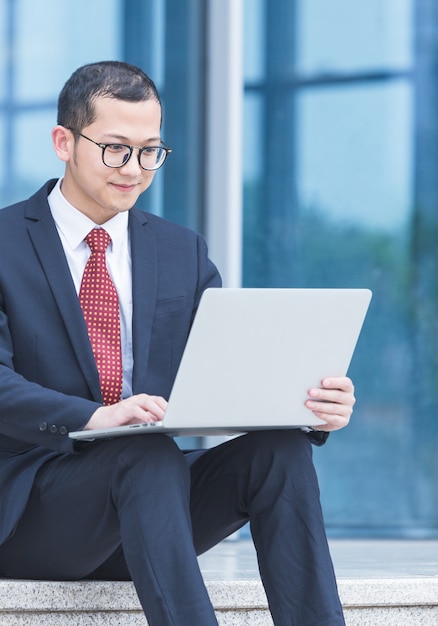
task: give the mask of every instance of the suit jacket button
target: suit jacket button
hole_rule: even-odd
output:
[[[64,435],[66,435],[68,433],[68,429],[64,426],[61,426],[59,429],[59,434]]]
[[[58,431],[58,429],[56,425],[51,425],[49,428],[49,432],[52,434],[56,434]]]
[[[45,422],[44,422],[40,424],[39,429],[42,432],[46,431],[48,427],[47,423]]]

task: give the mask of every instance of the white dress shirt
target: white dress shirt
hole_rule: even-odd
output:
[[[79,294],[84,269],[91,251],[84,239],[93,228],[103,227],[111,237],[111,242],[106,253],[107,264],[108,270],[118,293],[120,309],[123,379],[122,398],[132,396],[132,380],[133,360],[132,337],[132,281],[131,254],[128,227],[128,212],[126,211],[117,214],[102,226],[96,224],[67,201],[61,190],[62,180],[60,178],[48,198],[49,205],[62,243],[77,294]]]

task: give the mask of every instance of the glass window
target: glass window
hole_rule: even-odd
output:
[[[243,148],[243,157],[244,179],[249,183],[253,183],[259,180],[263,170],[264,159],[263,136],[260,130],[263,119],[263,100],[258,94],[250,93],[245,96],[243,116],[244,132],[245,141]]]
[[[6,2],[0,2],[0,112],[7,89],[7,74],[6,76],[7,68],[7,62],[9,54],[8,37],[9,24],[7,19]]]
[[[244,69],[245,75],[245,80],[249,82],[261,80],[265,72],[265,61],[264,56],[266,32],[265,27],[265,4],[266,0],[245,0],[244,7],[244,27],[245,31],[244,38],[244,54],[246,61]]]
[[[326,214],[331,220],[352,226],[360,226],[392,231],[405,227],[411,216],[412,204],[412,156],[413,118],[411,85],[405,81],[392,81],[384,84],[357,84],[342,89],[331,87],[302,91],[297,97],[297,184],[300,211],[310,210]]]
[[[367,0],[363,2],[351,2],[351,0],[332,0],[325,2],[318,0],[302,0],[297,2],[297,71],[304,74],[315,73],[351,72],[387,69],[404,69],[412,63],[412,50],[411,29],[413,14],[413,0]]]
[[[57,157],[54,151],[51,140],[51,130],[55,124],[56,108],[45,111],[34,111],[17,115],[15,119],[13,140],[16,148],[13,152],[14,157],[13,162],[14,177],[20,192],[20,199],[24,199],[36,191],[48,177],[55,178],[63,175],[64,165]]]
[[[0,114],[0,150],[4,155],[5,151],[4,148],[6,144],[6,126],[4,118]],[[7,163],[7,160],[1,157],[0,162],[0,181],[4,180],[5,176],[5,171]],[[1,199],[1,192],[0,197]]]
[[[243,209],[243,273],[245,286],[262,286],[265,276],[265,258],[264,249],[265,231],[263,226],[267,209],[262,197],[263,185],[263,174],[266,155],[265,154],[264,137],[262,132],[264,115],[264,99],[260,94],[250,92],[245,95],[243,112],[244,134],[243,157],[244,192]]]
[[[358,3],[341,0],[331,2],[281,0],[263,3],[263,20],[248,15],[244,37],[255,39],[245,44],[244,199],[244,286],[279,287],[370,287],[374,296],[350,369],[358,400],[350,427],[332,435],[326,447],[314,451],[322,488],[323,508],[330,533],[338,535],[383,535],[434,536],[438,527],[438,502],[434,476],[438,475],[436,415],[438,400],[436,341],[438,312],[436,279],[438,222],[436,204],[438,193],[436,149],[438,133],[436,121],[438,73],[435,65],[438,41],[428,26],[438,14],[415,11],[411,0],[374,0]]]
[[[15,60],[14,64],[15,84],[15,98],[19,101],[27,101],[31,102],[56,98],[65,81],[73,70],[86,63],[98,60],[120,58],[123,32],[120,28],[121,20],[121,0],[95,0],[87,3],[86,11],[79,10],[76,2],[68,1],[46,0],[44,6],[44,27],[35,27],[42,19],[40,4],[31,0],[17,0],[14,17],[15,31]]]

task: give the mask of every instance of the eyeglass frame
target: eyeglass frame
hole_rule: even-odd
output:
[[[161,140],[161,146],[129,146],[131,145],[116,142],[102,143],[97,142],[88,137],[81,132],[71,127],[67,127],[71,132],[80,136],[100,147],[102,151],[102,161],[105,166],[115,170],[125,166],[129,161],[133,153],[134,149],[138,149],[137,159],[140,167],[146,171],[156,171],[162,167],[168,156],[172,151],[165,142]],[[105,149],[109,146],[119,146],[128,148],[130,152],[128,157],[125,162],[120,165],[116,166],[109,165],[105,162],[104,157]],[[154,168],[147,168],[142,166],[140,159],[143,151],[152,148],[159,148],[165,150],[165,155],[161,164]]]

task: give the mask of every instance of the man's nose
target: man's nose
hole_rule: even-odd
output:
[[[137,174],[143,171],[140,165],[139,160],[139,149],[134,148],[129,159],[128,159],[126,163],[119,168],[123,173],[131,174],[134,172]]]

